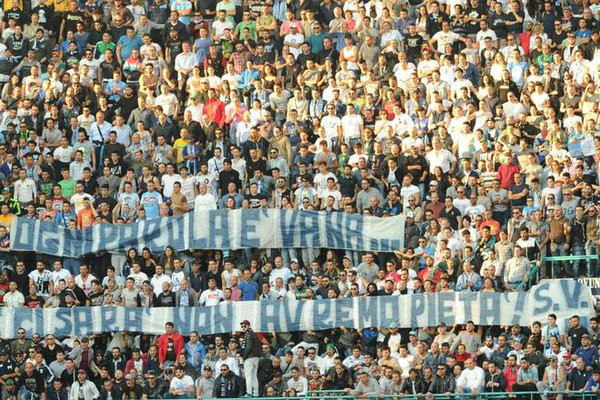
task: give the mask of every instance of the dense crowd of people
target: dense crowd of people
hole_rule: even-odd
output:
[[[0,356],[0,380],[3,400],[41,400],[154,399],[168,398],[191,399],[255,397],[300,397],[333,395],[348,398],[453,398],[455,394],[479,395],[489,393],[493,396],[502,393],[511,398],[531,397],[526,392],[538,392],[534,397],[575,398],[582,395],[596,396],[600,385],[600,374],[597,344],[600,337],[600,327],[595,317],[589,321],[589,329],[582,326],[578,315],[570,317],[568,330],[562,331],[557,324],[556,315],[550,314],[546,325],[536,321],[530,326],[477,327],[471,320],[463,326],[448,326],[444,323],[416,330],[400,329],[395,325],[357,330],[343,327],[321,332],[257,333],[252,330],[249,321],[242,321],[239,332],[201,337],[195,331],[185,338],[168,321],[164,334],[157,336],[117,332],[112,335],[99,335],[58,338],[51,334],[43,336],[35,332],[29,340],[24,329],[19,327],[17,339],[3,341],[4,349]]]
[[[599,126],[600,6],[597,1],[395,0],[266,0],[3,0],[1,9],[0,68],[0,306],[37,308],[112,306],[151,307],[200,307],[240,301],[291,301],[446,292],[505,292],[526,290],[540,278],[598,277],[597,251],[600,240],[600,130]],[[19,329],[19,338],[2,340],[0,363],[1,400],[97,400],[302,395],[318,390],[362,396],[538,391],[543,400],[553,391],[595,392],[600,388],[599,328],[595,318],[583,325],[575,315],[564,333],[550,314],[548,324],[525,326],[465,326],[338,328],[321,332],[255,333],[247,320],[231,334],[182,337],[171,323],[162,336],[122,333],[60,338]],[[161,251],[131,248],[124,254],[92,253],[79,259],[11,250],[10,231],[14,218],[37,219],[69,229],[85,229],[100,224],[128,224],[201,210],[278,208],[328,213],[341,212],[380,218],[405,216],[404,246],[391,254],[311,248]],[[547,264],[545,256],[590,256]]]

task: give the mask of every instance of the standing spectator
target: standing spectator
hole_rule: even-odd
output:
[[[159,337],[157,342],[159,354],[158,352],[160,363],[160,367],[163,371],[167,367],[175,363],[178,355],[184,347],[184,341],[182,335],[174,330],[174,324],[168,321],[165,325],[165,333]]]

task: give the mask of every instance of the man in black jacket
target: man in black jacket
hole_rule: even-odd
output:
[[[430,385],[428,389],[428,395],[440,395],[444,394],[450,398],[451,394],[455,392],[456,386],[454,377],[447,373],[448,367],[444,364],[439,364],[437,367],[437,372]]]
[[[16,389],[19,394],[19,398],[27,398],[44,400],[45,396],[45,384],[42,375],[34,369],[34,365],[30,363],[26,363],[20,378],[17,382]]]
[[[220,366],[220,376],[215,380],[214,384],[213,397],[218,398],[238,398],[244,396],[246,392],[243,379],[232,372],[226,364]]]
[[[46,400],[68,400],[68,393],[62,382],[58,379],[55,379],[52,385],[52,388],[49,387],[46,392]]]
[[[257,376],[259,358],[262,354],[261,345],[255,332],[250,327],[250,323],[247,319],[241,322],[241,328],[244,333],[244,343],[241,354],[244,361],[244,370],[246,381],[246,391],[248,395],[255,396],[259,396],[259,384]]]
[[[506,388],[506,377],[498,367],[493,362],[488,364],[488,370],[485,375],[485,384],[486,392],[504,392]]]

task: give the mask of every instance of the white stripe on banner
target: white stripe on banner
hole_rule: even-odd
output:
[[[181,216],[142,221],[138,223],[123,225],[97,225],[85,230],[71,230],[43,221],[21,218],[13,219],[10,235],[12,249],[19,251],[32,251],[64,257],[79,257],[86,254],[102,252],[123,253],[132,247],[141,251],[145,246],[154,252],[162,251],[168,245],[174,246],[175,250],[202,249],[279,248],[323,248],[389,252],[403,248],[404,240],[404,216],[381,218],[353,214],[271,209],[257,210],[236,209],[238,210],[195,211]]]
[[[342,326],[357,328],[380,326],[385,327],[395,323],[404,328],[435,326],[441,321],[449,325],[465,323],[470,320],[483,325],[528,325],[537,320],[544,323],[549,313],[555,313],[563,327],[571,315],[578,314],[586,326],[590,317],[595,315],[593,308],[595,301],[589,288],[576,280],[552,280],[536,285],[528,292],[488,293],[459,292],[432,294],[424,294],[301,301],[263,301],[235,302],[205,307],[148,308],[120,307],[82,307],[54,309],[0,308],[0,336],[6,339],[15,338],[19,327],[26,329],[28,333],[53,334],[63,336],[122,331],[160,334],[164,332],[164,324],[169,321],[173,322],[177,330],[187,336],[193,329],[202,334],[211,334],[237,331],[242,320],[249,320],[256,332],[284,332],[329,329]]]

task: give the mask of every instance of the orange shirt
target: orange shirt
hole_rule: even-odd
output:
[[[85,229],[92,226],[94,223],[95,218],[93,209],[89,208],[84,208],[77,213],[77,227],[80,229]]]

